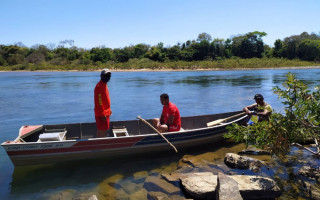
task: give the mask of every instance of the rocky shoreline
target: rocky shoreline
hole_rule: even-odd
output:
[[[100,183],[95,193],[86,193],[78,194],[74,191],[65,190],[60,193],[58,199],[62,200],[69,199],[97,200],[108,199],[126,199],[130,200],[137,199],[160,200],[211,199],[230,200],[253,199],[274,199],[281,196],[283,192],[283,185],[279,185],[279,180],[273,180],[273,176],[265,172],[270,171],[270,166],[264,162],[255,158],[242,155],[247,153],[251,155],[258,154],[266,154],[269,152],[253,149],[249,149],[235,153],[226,153],[223,164],[219,164],[214,161],[214,158],[208,159],[212,154],[205,153],[197,156],[189,155],[185,155],[181,158],[176,166],[172,166],[173,170],[169,172],[154,171],[154,173],[150,173],[142,171],[135,173],[131,182],[124,185],[120,182],[122,175],[115,175],[107,179]],[[320,189],[315,186],[311,180],[318,182],[320,181],[320,168],[304,165],[296,172],[296,176],[300,176],[299,183],[301,190],[307,198],[314,199],[320,199]]]

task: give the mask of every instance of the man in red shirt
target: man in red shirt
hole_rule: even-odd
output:
[[[178,109],[177,106],[169,101],[169,97],[168,94],[164,94],[166,93],[160,95],[160,101],[163,106],[162,114],[161,115],[160,120],[159,118],[153,119],[153,123],[156,128],[161,132],[172,132],[179,131],[181,127],[181,123],[180,114]]]
[[[107,69],[103,69],[101,72],[101,76],[100,74],[101,79],[97,84],[94,90],[94,100],[95,108],[94,106],[95,117],[97,128],[96,138],[104,137],[106,136],[106,132],[110,127],[109,123],[110,121],[110,116],[112,113],[110,106],[111,104],[110,100],[108,87],[107,84],[111,77],[111,71]]]

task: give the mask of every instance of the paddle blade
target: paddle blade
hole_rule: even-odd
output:
[[[218,119],[220,120],[211,121],[213,122],[208,122],[207,125],[208,127],[217,125],[225,121],[225,119]]]

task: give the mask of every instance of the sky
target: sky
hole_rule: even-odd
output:
[[[30,0],[0,0],[0,45],[11,45],[20,42],[29,47],[41,44],[45,45],[52,44],[58,45],[63,40],[73,40],[76,47],[88,49],[104,46],[110,48],[121,48],[142,43],[153,46],[161,42],[167,47],[191,40],[196,40],[199,34],[204,32],[209,34],[213,38],[225,39],[255,31],[267,32],[267,36],[263,37],[264,43],[273,46],[275,40],[280,39],[294,35],[298,35],[304,32],[320,34],[320,0],[314,0],[31,0]]]

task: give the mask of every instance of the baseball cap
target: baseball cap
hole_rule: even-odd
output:
[[[108,69],[104,69],[101,71],[101,75],[105,75],[109,73],[111,74],[111,71]]]
[[[256,94],[254,97],[254,99],[264,99],[262,95],[260,94]]]

